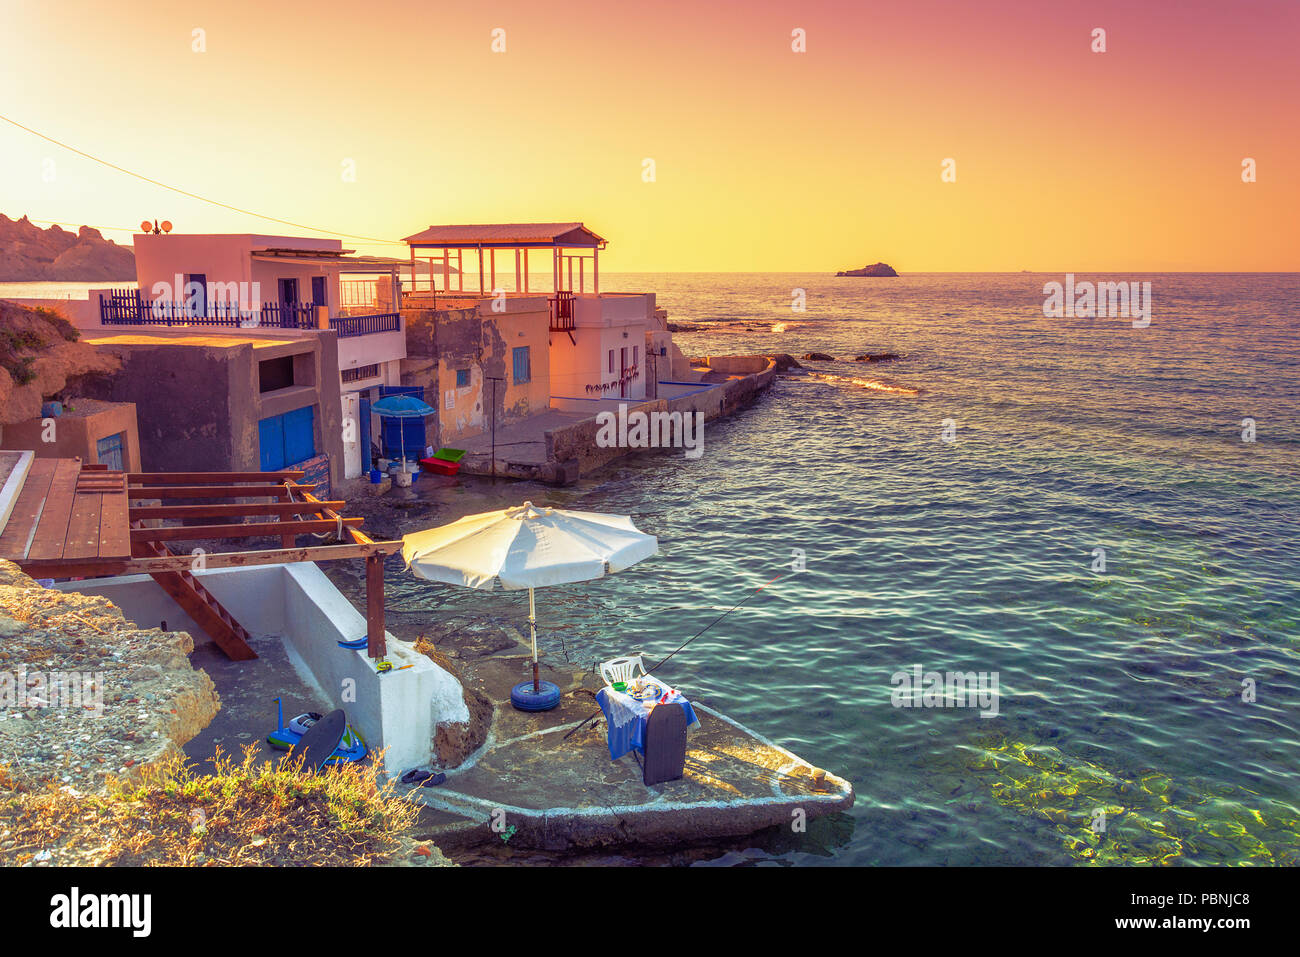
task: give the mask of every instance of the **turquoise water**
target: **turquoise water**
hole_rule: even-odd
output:
[[[806,552],[807,571],[781,578],[666,665],[663,674],[680,688],[854,783],[859,798],[850,813],[812,823],[807,834],[769,834],[717,856],[716,863],[883,864],[1300,863],[1300,544],[1300,331],[1297,274],[1089,276],[1152,282],[1152,324],[1135,330],[1128,319],[1044,319],[1042,283],[1065,278],[1039,274],[919,275],[884,281],[808,275],[681,274],[602,277],[607,289],[656,290],[672,321],[708,323],[706,331],[675,336],[687,354],[901,352],[897,363],[819,363],[820,377],[785,378],[753,406],[708,428],[700,460],[670,451],[642,454],[565,490],[507,484],[442,492],[439,522],[528,497],[565,507],[627,513],[661,541],[661,556],[598,583],[545,590],[538,603],[545,654],[585,664],[639,647],[654,661],[760,585],[789,569],[794,548]],[[974,708],[893,708],[891,674],[918,664],[929,670],[998,673],[1000,716],[982,719]],[[414,581],[390,567],[390,600],[404,609],[519,623],[527,608],[512,594],[483,595]],[[806,289],[807,311],[791,312],[795,288]],[[1244,418],[1255,420],[1256,442],[1242,441]],[[1093,571],[1095,548],[1105,549],[1106,572]],[[1245,680],[1253,680],[1256,701],[1242,701]]]

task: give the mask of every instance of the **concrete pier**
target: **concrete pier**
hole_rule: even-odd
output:
[[[684,779],[647,787],[633,754],[611,761],[603,717],[589,723],[571,737],[564,736],[598,709],[591,693],[598,687],[590,676],[565,674],[543,667],[544,676],[565,690],[558,708],[537,715],[516,711],[507,703],[497,704],[485,744],[436,788],[411,788],[410,797],[426,806],[419,833],[444,848],[507,840],[511,846],[555,850],[640,844],[665,846],[746,835],[774,826],[790,827],[850,807],[855,800],[851,783],[827,771],[820,785],[814,783],[812,764],[701,702],[692,702],[700,722],[689,730]],[[508,701],[510,687],[528,670],[527,655],[482,659],[468,678],[479,692],[496,702]]]
[[[462,472],[568,485],[607,464],[639,449],[615,446],[602,446],[597,439],[600,427],[596,416],[601,412],[616,412],[621,404],[630,412],[677,414],[701,413],[705,422],[730,414],[769,388],[782,366],[775,357],[761,355],[716,357],[692,360],[692,372],[699,381],[659,382],[657,399],[582,398],[551,397],[552,409],[496,427],[494,467],[491,429],[459,442],[468,451],[461,464]]]

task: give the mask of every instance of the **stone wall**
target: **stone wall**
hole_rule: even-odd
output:
[[[483,311],[489,307],[478,304],[456,308],[430,309],[410,307],[403,309],[407,339],[407,356],[401,363],[401,385],[423,388],[425,399],[437,412],[431,444],[455,446],[457,439],[482,434],[493,418],[500,426],[546,410],[549,403],[548,313],[527,307],[531,300],[510,300],[508,311],[498,315]],[[513,382],[512,349],[529,345],[532,375],[530,383]],[[470,386],[462,388],[457,386],[457,370],[469,370]],[[489,377],[497,379],[495,391]]]
[[[141,468],[145,471],[187,471],[233,469],[234,425],[229,397],[232,388],[231,365],[236,349],[165,346],[102,346],[101,351],[120,362],[120,371],[113,375],[91,377],[83,380],[81,392],[100,400],[135,403],[139,439]],[[252,347],[244,344],[242,358],[245,363],[251,362]]]

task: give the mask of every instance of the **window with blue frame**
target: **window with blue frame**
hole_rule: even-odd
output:
[[[456,370],[456,388],[468,388],[471,384],[471,370],[467,368]]]
[[[269,417],[259,421],[259,441],[260,467],[262,471],[278,471],[316,456],[314,441],[314,408],[309,406],[276,416]]]
[[[531,380],[530,353],[530,347],[513,347],[513,381],[517,384],[526,383]]]
[[[111,470],[124,471],[124,456],[125,432],[97,439],[97,461]]]

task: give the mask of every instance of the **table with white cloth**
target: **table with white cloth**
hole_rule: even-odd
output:
[[[689,701],[679,692],[654,678],[644,677],[639,680],[645,689],[637,693],[620,692],[607,685],[595,696],[607,722],[607,740],[612,761],[617,760],[632,750],[644,752],[645,728],[651,711],[656,707],[682,707],[686,715],[688,727],[698,724],[698,719]]]

